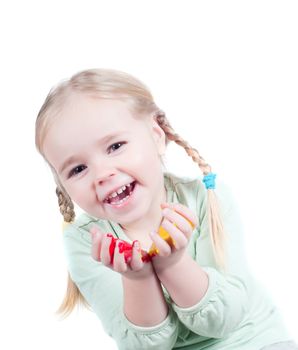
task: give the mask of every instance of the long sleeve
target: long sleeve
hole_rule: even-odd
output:
[[[91,238],[86,225],[84,227],[73,224],[67,227],[64,233],[64,245],[67,258],[69,272],[72,279],[92,309],[99,318],[105,331],[116,341],[119,349],[127,350],[142,349],[171,349],[174,345],[177,338],[179,321],[170,304],[167,318],[161,323],[153,327],[140,327],[131,323],[125,316],[123,312],[123,289],[120,275],[93,259],[91,255]],[[100,228],[105,231],[105,226]]]
[[[138,327],[127,320],[123,312],[123,289],[121,276],[91,258],[91,238],[88,230],[94,225],[98,225],[103,232],[113,232],[114,235],[131,243],[119,225],[105,220],[97,220],[84,213],[72,224],[66,228],[63,236],[68,266],[71,277],[101,322],[104,329],[116,342],[120,350],[158,349],[163,350],[178,349],[199,350],[243,350],[260,349],[265,346],[277,342],[290,340],[279,313],[269,295],[251,275],[247,266],[243,241],[242,225],[239,213],[230,189],[218,181],[216,191],[219,201],[227,238],[227,269],[225,273],[218,270],[213,256],[206,214],[206,191],[202,182],[197,179],[181,178],[171,174],[165,174],[165,184],[167,191],[167,202],[180,203],[187,206],[197,213],[199,224],[193,233],[187,249],[190,256],[207,272],[209,279],[209,285],[206,293],[198,303],[186,309],[176,306],[164,286],[162,286],[169,309],[169,314],[163,322],[153,327]]]
[[[208,227],[208,223],[206,209],[206,191],[199,183],[199,189],[197,195],[197,212],[199,220],[198,235],[194,234],[194,251],[195,259],[206,272],[209,278],[209,284],[207,292],[201,300],[194,306],[187,308],[181,308],[173,303],[173,307],[181,322],[189,329],[199,335],[212,338],[222,338],[239,328],[245,320],[249,309],[249,295],[248,288],[249,277],[247,273],[245,257],[242,239],[242,227],[240,218],[235,204],[229,189],[219,182],[217,193],[221,209],[222,217],[227,237],[227,271],[224,273],[216,269],[212,249]]]

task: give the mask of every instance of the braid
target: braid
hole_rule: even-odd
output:
[[[214,191],[211,189],[207,189],[208,204],[207,206],[208,220],[211,239],[215,260],[219,268],[225,269],[225,248],[224,246],[225,242],[224,229],[221,216],[220,215],[220,210],[217,198]],[[204,175],[206,175],[212,172],[211,167],[204,159],[195,148],[192,147],[183,139],[174,130],[166,117],[164,112],[158,111],[155,115],[157,121],[159,125],[164,131],[166,135],[167,141],[173,141],[185,149],[186,153],[192,158],[195,163],[197,163]]]
[[[67,290],[64,299],[56,313],[62,315],[62,317],[67,317],[72,311],[77,304],[82,304],[88,308],[89,305],[81,293],[77,286],[70,277],[70,273],[68,271],[68,277]],[[60,211],[64,218],[64,222],[70,223],[70,222],[74,221],[75,217],[74,207],[73,202],[61,185],[55,172],[54,176],[57,182],[56,193],[58,200]]]
[[[65,223],[66,222],[71,222],[73,221],[75,217],[74,206],[69,196],[65,194],[65,192],[58,187],[56,189],[56,194],[58,198],[58,202],[61,214],[63,215]]]
[[[160,126],[164,131],[166,135],[168,140],[173,141],[185,149],[186,153],[191,157],[192,157],[193,161],[198,164],[198,165],[204,174],[205,175],[206,175],[211,172],[211,168],[206,162],[203,157],[201,157],[198,151],[194,148],[193,148],[175,132],[165,115],[164,112],[159,111],[156,117],[158,122]]]

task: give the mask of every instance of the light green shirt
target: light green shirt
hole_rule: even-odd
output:
[[[276,342],[289,340],[289,336],[283,326],[280,315],[268,296],[253,279],[248,270],[246,262],[241,220],[230,189],[217,179],[215,192],[218,198],[227,237],[227,272],[223,273],[216,269],[208,228],[206,209],[207,192],[201,178],[185,178],[166,172],[163,176],[167,193],[167,202],[180,203],[188,207],[198,216],[199,224],[194,231],[188,246],[188,252],[208,274],[209,284],[207,292],[197,304],[189,308],[178,307],[171,299],[165,288],[162,286],[169,309],[168,317],[161,323],[153,327],[140,327],[131,323],[123,314],[123,289],[120,274],[111,270],[91,257],[91,236],[88,229],[97,224],[104,232],[109,232],[120,238],[132,243],[117,223],[104,220],[98,220],[84,213],[76,221],[65,228],[63,238],[70,275],[93,310],[101,321],[104,329],[116,342],[120,350],[140,350],[151,349],[166,350],[170,349],[239,350],[258,350],[265,346]]]

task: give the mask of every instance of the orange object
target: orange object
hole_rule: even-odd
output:
[[[165,229],[161,226],[160,226],[158,231],[158,235],[163,239],[172,247],[176,246],[175,245],[175,241],[174,240]],[[152,257],[158,254],[159,252],[155,244],[156,243],[153,243],[150,248],[148,254],[151,258]],[[189,222],[193,229],[195,227],[191,221],[186,218],[181,214],[180,215],[182,216]],[[175,223],[173,224],[176,226],[177,226]]]

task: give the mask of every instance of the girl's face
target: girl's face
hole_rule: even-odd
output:
[[[148,218],[155,213],[161,202],[165,201],[165,193],[162,168],[160,157],[165,151],[165,134],[151,115],[141,119],[135,119],[124,101],[115,100],[96,99],[83,94],[73,94],[60,114],[50,127],[44,141],[44,152],[47,159],[57,172],[59,179],[73,201],[86,212],[97,218],[112,220],[125,226],[144,217]],[[115,197],[115,193],[122,188],[125,192]],[[118,201],[124,196],[123,203]],[[127,188],[122,186],[133,184]],[[112,194],[114,198],[108,198]]]

